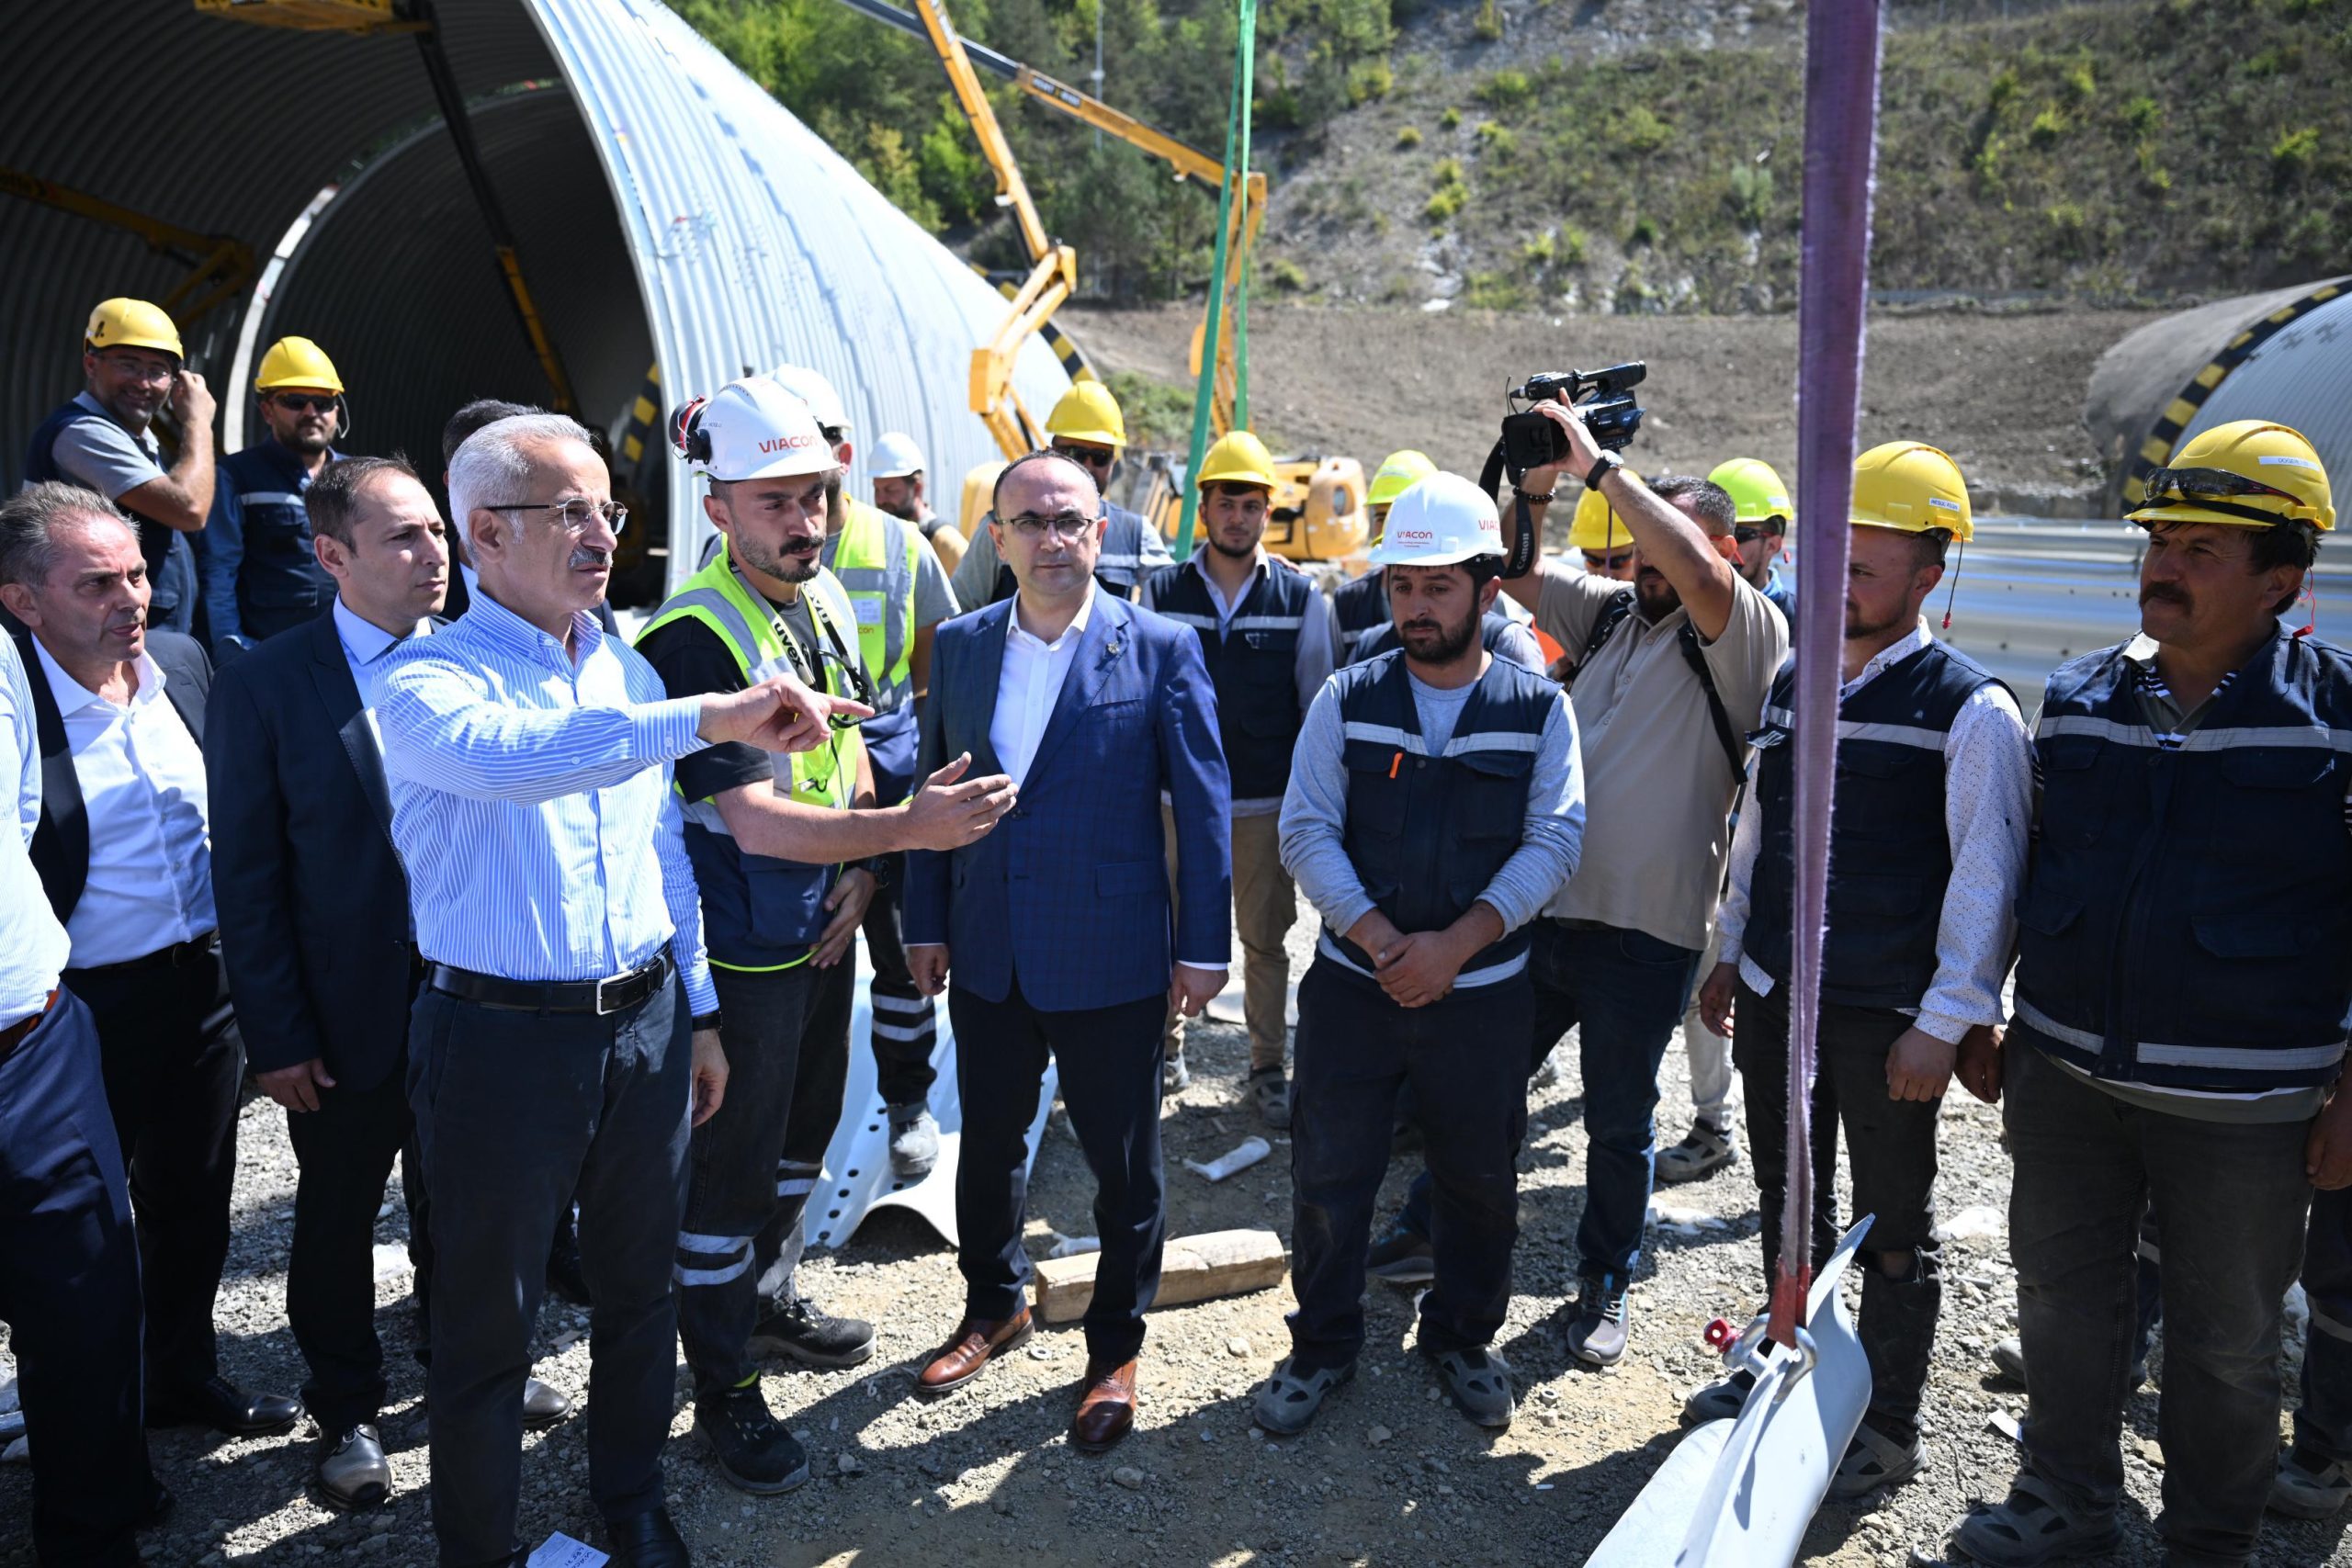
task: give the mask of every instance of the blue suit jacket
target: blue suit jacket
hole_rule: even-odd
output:
[[[1211,682],[1194,633],[1101,591],[1014,808],[977,843],[950,852],[915,851],[910,856],[903,915],[908,943],[947,942],[956,983],[987,1000],[1003,1000],[1015,980],[1031,1006],[1053,1011],[1102,1009],[1167,991],[1175,957],[1220,958],[1230,950],[1230,794]],[[1003,771],[989,739],[1012,602],[1005,600],[939,626],[933,647],[917,779],[968,750],[974,777]],[[1172,922],[1159,796],[1169,791],[1176,826],[1180,922]]]

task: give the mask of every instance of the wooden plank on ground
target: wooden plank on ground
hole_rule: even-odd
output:
[[[1287,1256],[1278,1235],[1269,1230],[1243,1229],[1210,1233],[1170,1240],[1165,1243],[1160,1287],[1155,1305],[1167,1307],[1265,1289],[1281,1283],[1287,1274]],[[1078,1320],[1091,1302],[1099,1252],[1043,1261],[1035,1264],[1035,1312],[1044,1322],[1054,1324]]]

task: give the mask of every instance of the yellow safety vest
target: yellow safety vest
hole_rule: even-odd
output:
[[[911,694],[910,661],[915,632],[914,590],[920,550],[925,547],[917,531],[863,502],[846,502],[847,517],[836,541],[831,570],[853,605],[863,662],[876,682],[877,712],[892,712]]]

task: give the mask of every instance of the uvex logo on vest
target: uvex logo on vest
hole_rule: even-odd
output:
[[[757,450],[763,454],[788,451],[821,445],[822,435],[786,435],[763,438],[757,443]]]

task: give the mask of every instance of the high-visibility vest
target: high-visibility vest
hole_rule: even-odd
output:
[[[918,532],[868,504],[847,500],[845,523],[832,545],[831,570],[852,605],[863,662],[875,682],[876,714],[894,712],[911,696],[911,654],[916,628],[914,593],[919,551],[925,547]]]
[[[735,970],[773,970],[797,965],[831,918],[822,908],[841,868],[785,861],[742,850],[712,800],[683,801],[686,840],[702,894],[710,963]],[[722,552],[661,606],[639,635],[639,641],[674,621],[691,617],[706,625],[733,654],[748,682],[794,666],[777,616]],[[797,754],[772,753],[777,781],[790,780],[790,799],[846,811],[855,797],[863,741],[854,727],[836,729],[827,744]],[[822,569],[799,589],[815,626],[823,689],[835,695],[854,695],[852,674],[824,650],[854,623],[850,599],[839,582]]]

